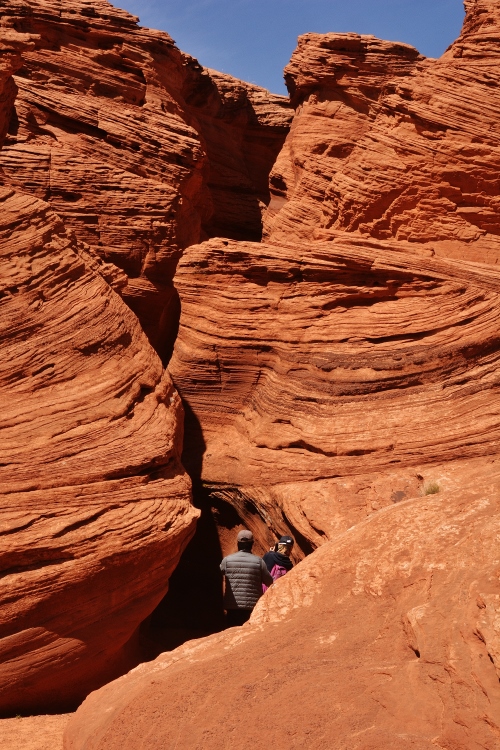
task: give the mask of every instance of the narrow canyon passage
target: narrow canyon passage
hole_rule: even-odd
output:
[[[497,750],[500,708],[499,552],[500,464],[500,133],[500,0],[466,0],[467,19],[460,37],[439,60],[426,59],[410,46],[353,33],[303,34],[285,72],[292,101],[204,67],[178,49],[167,33],[141,28],[134,17],[103,0],[4,0],[0,34],[0,296],[0,429],[0,713],[11,716],[79,708],[67,727],[65,750],[135,750],[139,747],[218,750],[243,737],[240,750],[285,744],[293,750],[348,747],[358,750],[458,748]],[[224,630],[220,560],[235,549],[237,531],[251,529],[259,556],[284,533],[294,536],[293,569],[261,597],[245,629]]]
[[[176,647],[187,640],[202,637],[224,629],[224,615],[222,603],[222,579],[219,567],[222,556],[218,531],[211,510],[208,498],[202,487],[198,487],[194,494],[195,505],[200,508],[201,512],[195,535],[186,548],[180,561],[169,582],[169,591],[143,626],[145,645],[151,649],[150,658],[154,658],[163,651]]]
[[[5,679],[13,697],[0,703],[7,711],[77,705],[89,691],[140,660],[146,631],[163,621],[176,630],[209,632],[220,628],[220,590],[208,571],[217,577],[219,552],[208,515],[202,522],[172,585],[170,606],[163,604],[153,618],[150,614],[161,600],[182,551],[194,531],[196,511],[189,505],[190,489],[180,458],[183,426],[178,396],[168,392],[169,375],[159,384],[160,362],[168,364],[177,333],[180,301],[171,280],[184,248],[216,234],[256,240],[262,235],[262,212],[269,199],[268,175],[287,135],[293,113],[287,98],[208,69],[177,48],[168,33],[139,27],[137,18],[103,0],[6,2],[2,3],[0,31],[0,179],[2,188],[24,198],[5,213],[5,252],[26,258],[25,286],[40,299],[34,319],[30,347],[35,366],[24,352],[20,385],[34,400],[33,415],[59,382],[65,409],[56,406],[60,427],[55,419],[53,436],[40,415],[29,431],[34,441],[47,440],[48,454],[39,460],[49,466],[37,500],[27,480],[13,506],[10,497],[4,501],[5,524],[16,527],[18,510],[39,507],[40,518],[28,524],[47,529],[34,546],[29,533],[11,535],[4,566],[24,581],[25,559],[36,568],[32,576],[40,612],[12,613],[4,601]],[[50,246],[50,221],[57,239],[67,231],[73,264],[86,263],[98,312],[66,335],[65,307],[73,295],[82,309],[86,293],[71,283],[52,308],[56,279],[47,279],[47,292],[29,272],[29,258],[41,248],[34,225]],[[78,453],[78,434],[85,457],[103,439],[105,421],[122,429],[123,449],[110,439],[109,454],[90,482],[104,507],[102,521],[93,521],[92,507],[99,503],[89,490],[79,500],[86,478],[82,461],[72,460],[73,471],[63,471],[72,452]],[[66,677],[47,680],[47,669],[34,670],[29,691],[23,682],[24,669],[8,639],[17,638],[27,664],[44,662],[55,642],[70,655],[57,663]],[[45,583],[44,571],[69,596],[77,598],[86,616],[53,618],[52,587]],[[82,546],[88,531],[95,543],[92,561],[73,540],[59,555],[60,541],[69,539],[54,518],[77,515]],[[109,527],[119,527],[112,514],[120,516],[130,535],[116,553],[111,550]],[[16,290],[3,296],[5,321],[17,315],[16,285],[7,277],[7,287]],[[12,229],[26,204],[35,207],[24,221],[20,255]],[[51,483],[68,488],[76,497],[52,511],[59,498]],[[81,360],[84,379],[72,397],[72,366]],[[111,299],[117,315],[100,314],[111,292],[105,282],[123,299]],[[61,350],[43,348],[53,323]],[[195,627],[189,602],[205,596]],[[62,268],[67,259],[51,245],[46,251]],[[67,447],[59,457],[51,442],[62,446],[61,433],[68,433]],[[107,612],[115,610],[117,625],[106,624]],[[103,663],[85,655],[94,645]],[[79,588],[87,570],[88,598]],[[99,574],[112,579],[116,562],[116,579],[100,584]],[[156,405],[155,423],[144,415]],[[7,452],[6,467],[19,459]],[[82,664],[82,674],[72,666],[73,659]],[[17,349],[6,358],[16,362]],[[110,373],[116,368],[116,390]],[[109,490],[98,482],[113,481]]]

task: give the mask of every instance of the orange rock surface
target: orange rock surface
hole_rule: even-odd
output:
[[[0,719],[0,740],[3,750],[47,750],[63,750],[63,733],[69,718],[69,714],[56,715],[40,715],[25,717],[18,716],[14,718]]]
[[[17,88],[12,77],[12,73],[18,70],[22,65],[21,51],[25,51],[29,48],[31,39],[29,35],[20,34],[13,29],[2,28],[0,24],[0,147],[3,143],[9,126],[12,109],[17,93]]]
[[[498,1],[467,2],[467,16],[460,39],[438,60],[426,60],[409,46],[354,34],[308,34],[301,38],[285,75],[296,112],[289,135],[270,175],[272,199],[265,216],[266,245],[216,240],[186,250],[175,279],[183,311],[170,371],[189,409],[185,455],[192,475],[201,477],[221,518],[228,503],[237,509],[241,524],[251,526],[263,550],[278,533],[293,532],[303,553],[385,505],[419,495],[432,474],[446,475],[446,462],[496,454],[500,411],[495,387],[499,375],[497,326],[498,274],[487,262],[497,262],[495,226],[484,224],[500,194],[496,178],[497,62],[500,11]]]
[[[152,748],[217,750],[237,746],[243,750],[269,746],[323,750],[433,750],[437,748],[498,749],[500,692],[499,552],[500,508],[498,495],[499,463],[490,469],[490,483],[462,487],[459,491],[407,502],[382,511],[328,543],[273,586],[259,602],[249,624],[186,645],[140,667],[88,697],[69,722],[65,735],[64,750],[135,750],[141,742]]]
[[[183,462],[213,508],[225,553],[239,524],[253,529],[260,552],[283,531],[295,535],[295,561],[314,552],[263,597],[247,626],[182,646],[91,694],[68,724],[64,750],[260,748],[268,745],[335,750],[497,750],[500,736],[500,643],[499,606],[500,272],[497,268],[498,55],[500,1],[468,0],[463,34],[439,60],[426,60],[410,46],[353,34],[304,35],[285,73],[296,115],[270,176],[272,199],[264,217],[265,242],[259,243],[261,214],[270,198],[264,177],[288,122],[283,99],[202,67],[178,51],[167,35],[137,28],[134,18],[103,1],[9,3],[5,23],[20,33],[40,36],[16,78],[20,94],[1,161],[10,183],[30,196],[4,190],[6,267],[13,278],[1,303],[17,323],[5,369],[7,429],[3,463],[20,467],[4,481],[11,575],[20,576],[15,599],[6,585],[7,633],[3,668],[9,688],[4,709],[83,693],[124,661],[132,630],[160,598],[194,523],[188,483],[180,463],[180,393],[186,409]],[[100,257],[128,274],[125,296],[165,360],[174,341],[180,295],[181,323],[167,375],[132,316],[102,277],[119,289],[125,279]],[[32,193],[48,200],[76,235],[66,234],[63,224]],[[34,515],[15,514],[28,497]]]
[[[262,211],[269,198],[267,175],[285,137],[291,115],[287,99],[204,68],[178,50],[167,34],[137,27],[137,19],[103,1],[70,3],[8,0],[2,4],[0,27],[0,228],[2,332],[2,442],[0,446],[2,590],[0,594],[0,713],[71,707],[89,691],[126,668],[134,651],[135,631],[162,598],[182,551],[193,532],[198,512],[191,505],[190,483],[180,462],[183,414],[180,399],[142,331],[165,358],[172,346],[178,317],[178,299],[170,281],[182,248],[215,230],[225,216],[225,232],[260,237]],[[141,320],[142,326],[107,284],[119,291]]]
[[[215,240],[188,249],[179,264],[175,282],[182,302],[181,324],[169,371],[194,417],[187,424],[185,455],[201,465],[201,477],[218,496],[236,506],[244,522],[254,529],[264,547],[287,528],[297,535],[305,552],[384,505],[418,495],[429,476],[447,461],[497,454],[500,431],[500,403],[497,386],[500,376],[500,273],[490,267],[444,259],[428,258],[391,249],[335,244],[268,245]]]
[[[76,244],[46,202],[2,188],[0,195],[0,256],[3,262],[0,288],[1,354],[0,547],[0,713],[23,712],[74,704],[125,665],[128,645],[137,627],[166,593],[169,577],[192,533],[198,513],[190,503],[190,483],[179,461],[182,444],[182,409],[179,397],[134,316],[103,279],[82,261]]]
[[[2,5],[2,24],[33,35],[36,47],[24,55],[24,65],[15,78],[19,91],[6,145],[0,156],[0,163],[10,185],[48,201],[66,224],[102,258],[119,266],[130,278],[122,296],[138,315],[150,341],[165,360],[170,354],[178,318],[178,302],[170,281],[183,248],[213,234],[260,240],[262,211],[269,200],[268,175],[288,130],[291,114],[286,98],[272,95],[257,87],[202,68],[197,61],[179,51],[167,33],[137,27],[137,18],[103,0],[61,2],[38,0],[22,3],[9,0]]]
[[[435,254],[497,264],[500,257],[498,210],[499,192],[497,175],[500,163],[500,137],[498,123],[500,107],[499,66],[500,9],[496,0],[466,0],[467,16],[461,36],[439,60],[424,60],[412,48],[353,34],[303,35],[285,73],[297,110],[291,131],[271,176],[273,200],[266,219],[267,237],[280,242],[298,238],[335,240],[339,233],[347,232],[366,238],[397,240],[398,246],[422,243]]]

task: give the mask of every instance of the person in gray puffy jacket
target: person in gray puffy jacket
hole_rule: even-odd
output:
[[[228,627],[242,625],[248,620],[255,605],[262,594],[262,584],[269,586],[274,582],[264,562],[260,557],[252,554],[253,536],[249,530],[242,530],[237,535],[238,552],[224,558],[220,564],[220,568],[225,578],[224,607],[226,611],[226,621]]]

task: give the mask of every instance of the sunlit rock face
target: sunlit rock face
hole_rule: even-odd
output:
[[[202,68],[194,59],[179,50],[167,33],[138,27],[136,18],[106,2],[32,0],[28,3],[6,0],[2,7],[2,25],[32,35],[35,47],[24,55],[24,63],[14,79],[19,90],[0,164],[10,185],[48,201],[69,228],[101,258],[120,267],[129,279],[121,294],[140,319],[150,341],[165,361],[173,345],[178,317],[178,302],[171,280],[183,248],[213,234],[257,240],[261,238],[261,214],[269,201],[268,174],[287,134],[291,113],[287,99],[224,75]]]
[[[134,316],[99,273],[107,268],[97,263],[87,247],[76,241],[46,202],[4,186],[0,188],[0,316],[1,340],[0,549],[0,681],[0,713],[29,712],[73,706],[93,689],[125,668],[133,654],[133,633],[164,594],[181,553],[193,533],[197,512],[191,505],[190,483],[180,463],[183,415],[180,399]],[[11,29],[1,29],[0,131],[3,136],[10,118],[17,89],[10,74],[22,64],[20,52],[29,49],[32,39]]]
[[[203,68],[177,51],[167,36],[137,28],[134,19],[103,2],[10,15],[23,33],[38,33],[42,41],[47,29],[71,28],[71,44],[36,42],[17,78],[20,97],[2,161],[10,182],[18,179],[14,164],[19,148],[69,149],[77,176],[84,142],[86,158],[120,143],[126,161],[100,156],[94,174],[104,163],[172,190],[172,210],[154,226],[163,228],[137,256],[127,255],[137,226],[150,208],[142,182],[139,212],[127,214],[110,187],[109,214],[102,213],[102,235],[83,225],[74,204],[92,214],[90,196],[81,189],[62,200],[60,213],[87,250],[61,227],[54,242],[46,223],[57,222],[45,204],[5,191],[17,215],[35,216],[21,229],[36,237],[40,226],[57,284],[83,284],[76,270],[59,282],[59,252],[70,252],[101,291],[85,291],[85,306],[64,289],[60,345],[98,359],[99,377],[92,373],[74,395],[72,371],[61,420],[56,389],[24,413],[40,418],[33,446],[20,420],[16,451],[43,457],[17,476],[13,493],[63,492],[79,486],[141,489],[155,520],[129,533],[108,515],[102,531],[98,515],[82,521],[98,525],[96,534],[81,534],[80,520],[52,528],[51,494],[44,494],[45,515],[15,526],[16,535],[35,531],[39,522],[63,572],[81,547],[105,578],[106,597],[93,573],[81,573],[92,611],[120,633],[125,600],[132,619],[138,623],[165,589],[165,581],[191,531],[194,516],[179,456],[213,508],[226,553],[239,526],[252,528],[260,552],[281,533],[293,533],[295,562],[314,552],[263,597],[247,627],[190,644],[143,667],[89,697],[68,727],[65,750],[133,749],[141,742],[162,748],[283,745],[357,750],[497,750],[499,706],[498,557],[500,274],[496,230],[498,2],[470,1],[462,36],[439,61],[426,60],[414,48],[358,35],[307,35],[301,41],[285,74],[297,114],[270,176],[272,200],[265,214],[263,244],[258,220],[270,195],[262,177],[288,114],[282,100]],[[52,86],[43,59],[62,50],[69,62],[74,51],[109,71],[111,89],[83,93],[96,106],[98,132],[62,125],[63,105],[52,115],[49,104],[31,101]],[[176,335],[177,293],[182,315],[168,374],[143,343],[137,321],[117,306],[119,323],[101,325],[99,314],[86,300],[110,299],[103,315],[121,302],[102,279],[106,273],[118,289],[124,278],[113,268],[101,266],[96,256],[114,264],[129,276],[123,295],[139,311],[145,331],[161,332],[165,360]],[[77,646],[89,644],[89,655],[107,653],[115,665],[131,640],[116,638],[116,654],[108,653],[109,643],[49,621],[43,633],[26,630],[42,667],[53,635],[62,633],[73,659]],[[155,149],[172,149],[172,179],[159,156],[157,173],[141,175],[143,141],[128,143],[129,119],[140,113],[141,135],[165,123],[166,142]],[[139,54],[150,54],[142,90],[137,79],[126,91],[118,88]],[[81,418],[81,396],[96,415],[92,443]],[[65,333],[70,314],[92,315],[75,325],[77,345]],[[186,406],[185,439],[179,433],[179,403],[173,382]],[[76,97],[74,81],[55,85],[61,96]],[[99,48],[104,30],[115,34],[112,47]],[[74,404],[79,418],[66,427],[68,404]],[[49,378],[52,371],[29,369],[30,378]],[[22,599],[28,615],[36,611],[36,599]],[[102,206],[107,188],[95,190],[95,205]],[[45,316],[50,294],[44,292],[41,309]],[[156,313],[151,288],[162,297]],[[82,671],[87,691],[94,676]],[[140,261],[133,271],[126,265],[132,256]],[[21,286],[12,281],[8,302]],[[59,471],[43,479],[55,460]],[[30,577],[32,569],[8,570]]]
[[[276,746],[370,750],[433,750],[437,747],[495,750],[498,745],[497,718],[500,707],[500,633],[498,621],[498,594],[500,513],[497,464],[486,482],[461,485],[461,489],[387,508],[323,546],[273,586],[260,601],[249,624],[186,645],[136,669],[92,695],[84,702],[67,726],[64,750],[135,750],[139,738],[153,747],[217,749],[230,746],[238,732],[238,746],[246,750],[271,744]]]
[[[181,464],[184,419],[180,398],[144,333],[165,361],[171,352],[179,314],[178,296],[170,281],[183,248],[219,230],[236,237],[260,238],[262,211],[269,200],[268,173],[285,137],[291,116],[287,99],[206,69],[179,51],[166,33],[139,28],[136,18],[104,1],[70,3],[8,0],[2,4],[0,24],[0,218],[2,361],[2,411],[0,532],[4,541],[0,553],[3,587],[0,593],[1,712],[10,713],[71,708],[92,689],[124,670],[136,656],[135,631],[166,593],[170,576],[194,530],[199,512],[191,505],[191,484]]]
[[[287,528],[298,535],[305,552],[384,505],[420,495],[431,473],[442,476],[446,462],[493,455],[497,452],[500,408],[496,384],[500,375],[499,337],[500,273],[494,269],[442,259],[426,258],[390,249],[308,243],[288,245],[255,244],[213,240],[187,250],[175,277],[182,304],[181,322],[170,370],[193,416],[187,423],[185,453],[199,460],[202,479],[219,498],[233,504],[264,545]]]
[[[497,176],[500,162],[499,117],[499,59],[500,13],[497,1],[473,0],[466,2],[467,15],[462,34],[439,60],[425,59],[410,47],[352,34],[308,34],[300,38],[298,47],[284,73],[298,111],[290,134],[271,175],[272,203],[266,218],[266,235],[277,242],[297,238],[334,240],[341,233],[348,232],[366,238],[397,240],[398,245],[424,243],[427,250],[437,255],[496,263],[500,256],[498,208],[499,193]]]
[[[2,356],[1,361],[0,530],[2,541],[0,553],[1,581],[0,594],[1,712],[30,712],[71,706],[127,664],[127,651],[135,630],[166,592],[169,577],[192,534],[198,513],[191,505],[190,483],[179,460],[182,447],[182,410],[180,399],[135,317],[99,274],[85,264],[74,241],[46,202],[3,188],[0,195],[0,253],[2,264],[0,295]]]
[[[498,373],[498,275],[494,265],[498,254],[494,207],[500,193],[497,175],[498,66],[499,12],[497,2],[467,3],[467,16],[461,36],[439,60],[426,60],[411,46],[353,34],[305,34],[284,73],[296,112],[290,132],[270,175],[271,203],[264,217],[264,245],[215,240],[187,249],[175,279],[183,314],[170,371],[188,407],[186,456],[200,476],[221,519],[229,505],[236,508],[240,524],[252,527],[263,550],[279,533],[294,533],[304,553],[380,507],[422,494],[435,473],[444,482],[463,470],[453,463],[497,454],[499,415],[496,392]],[[232,540],[223,533],[223,547]],[[492,428],[483,430],[483,417]]]

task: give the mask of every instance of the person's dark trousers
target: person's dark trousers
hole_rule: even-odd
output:
[[[253,610],[239,609],[231,609],[226,611],[226,627],[228,628],[242,625],[248,621]]]

